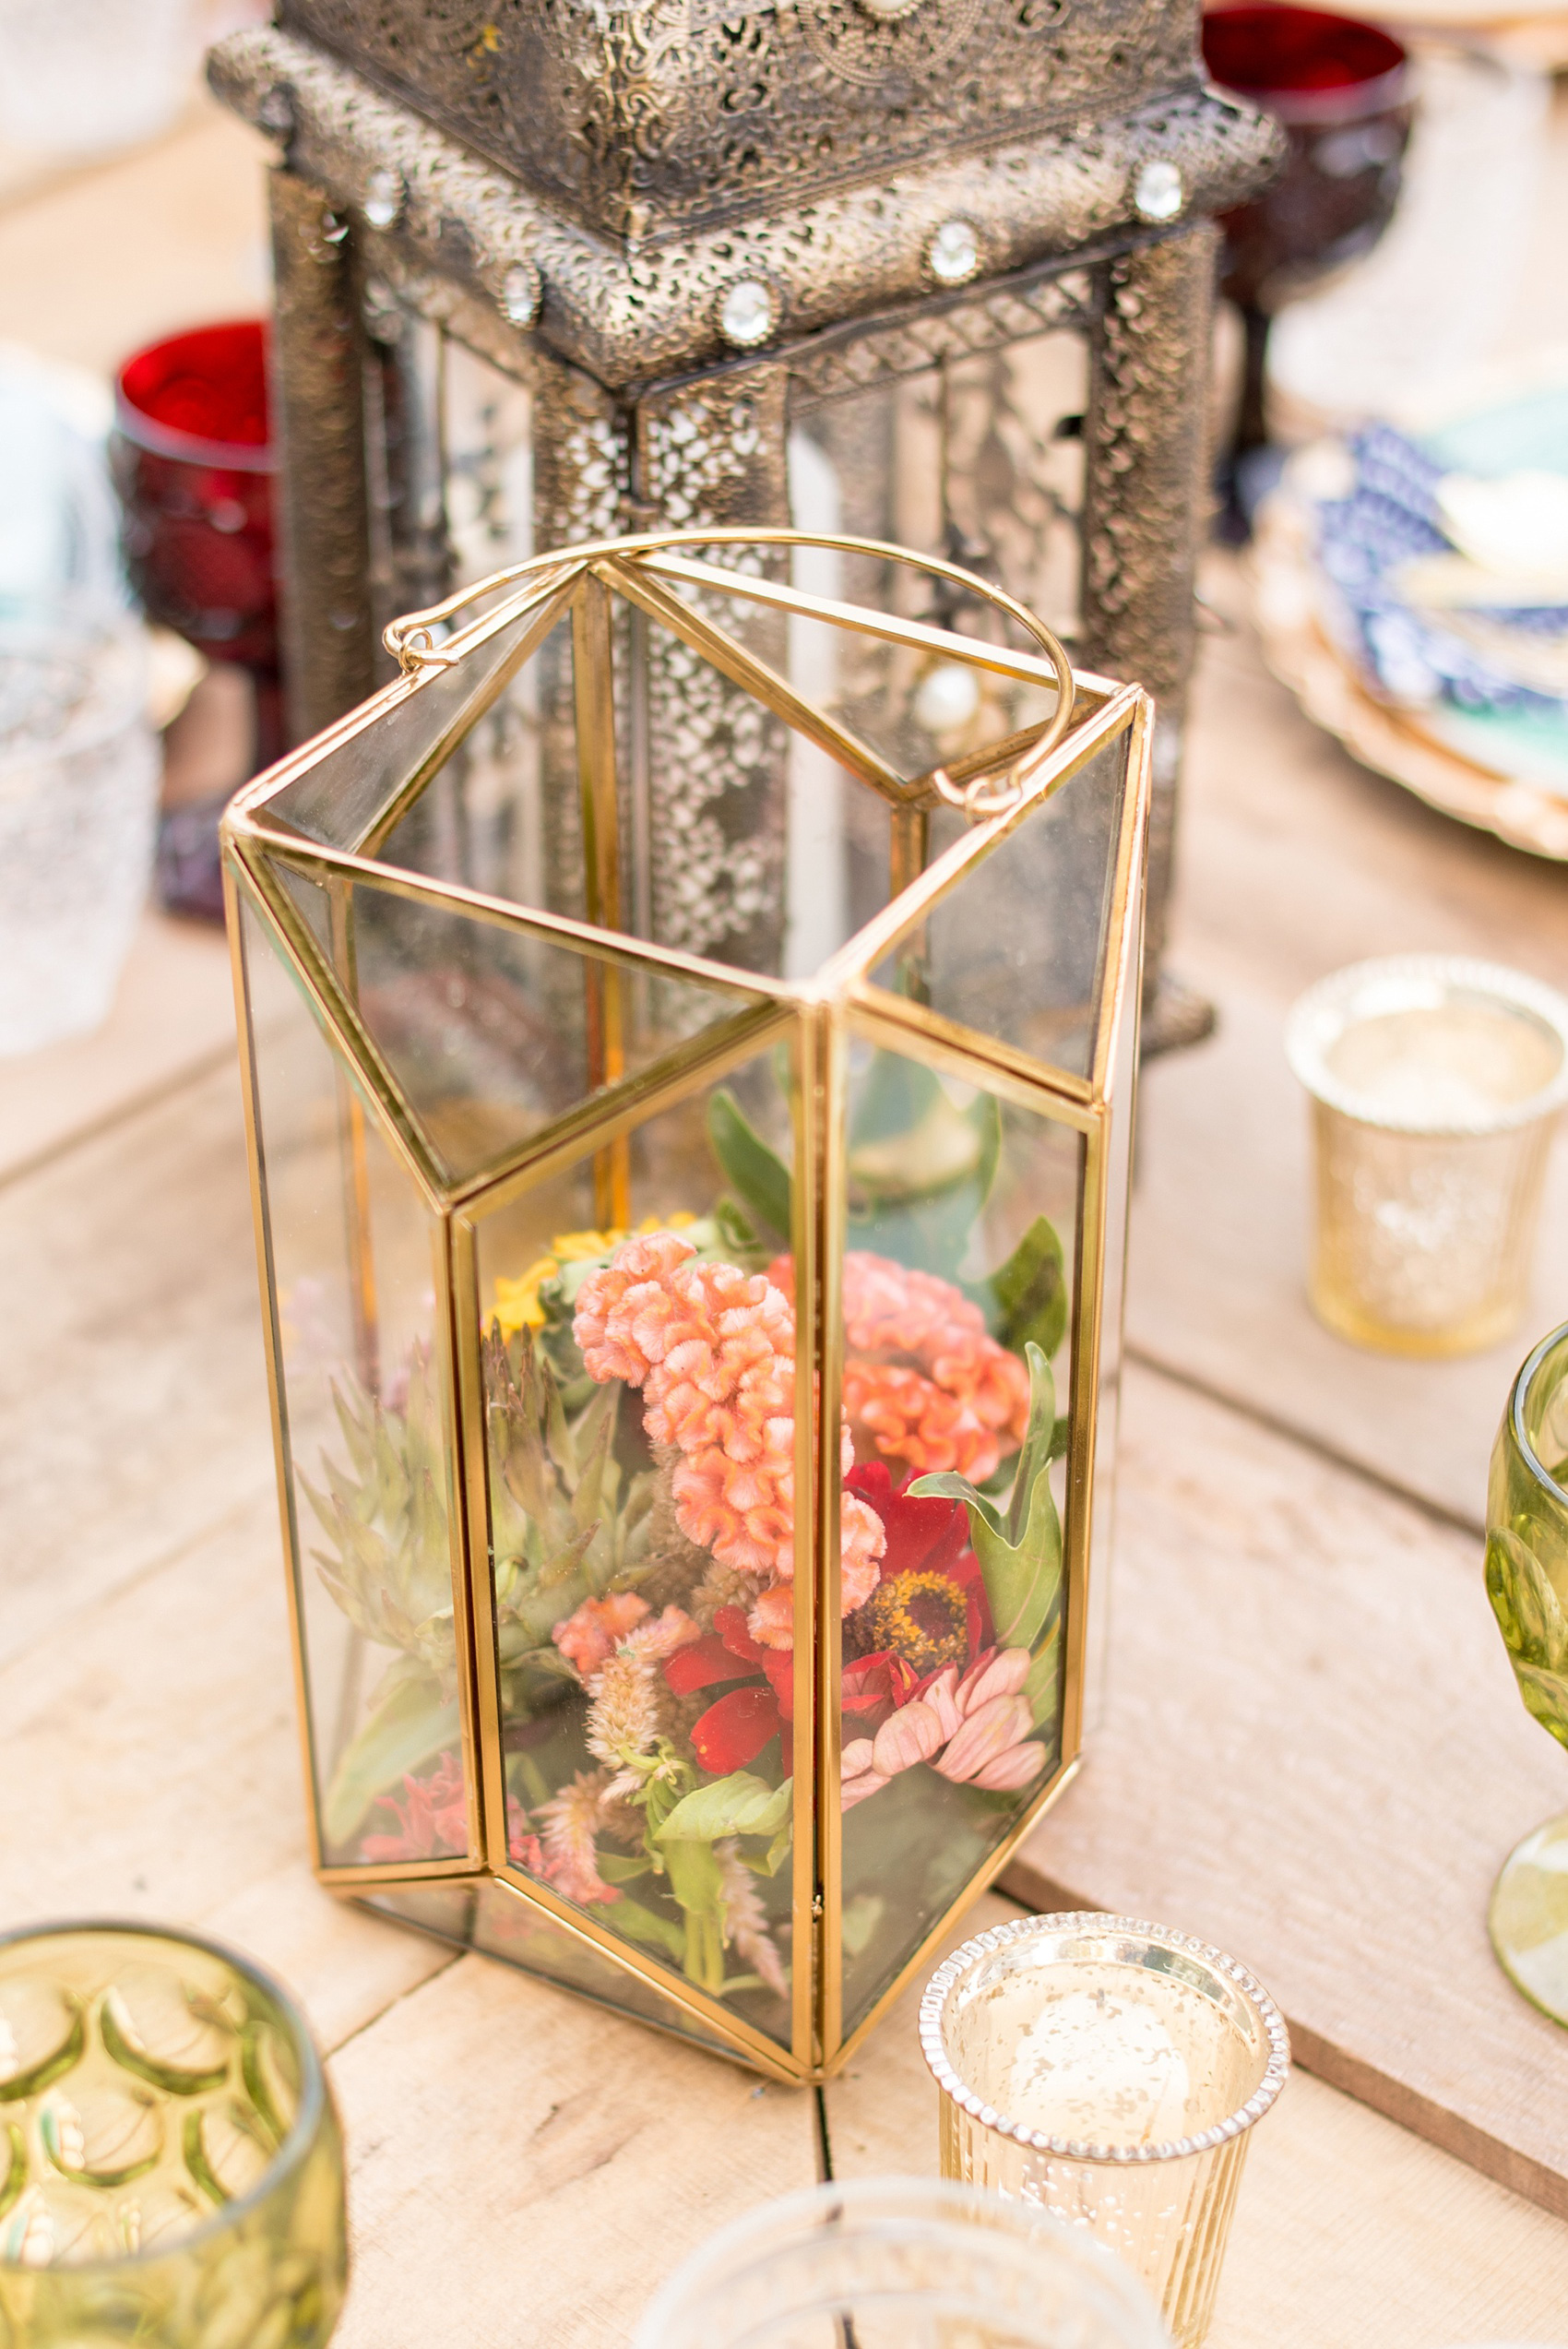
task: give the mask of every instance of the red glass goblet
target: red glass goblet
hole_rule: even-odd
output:
[[[1240,308],[1247,336],[1243,389],[1227,471],[1233,507],[1239,460],[1267,443],[1265,383],[1267,334],[1273,313],[1315,281],[1372,248],[1385,229],[1395,210],[1412,117],[1408,54],[1390,35],[1372,25],[1314,8],[1250,3],[1210,10],[1203,19],[1203,54],[1210,78],[1280,120],[1289,144],[1284,170],[1256,201],[1220,217],[1226,239],[1220,288]]]
[[[283,749],[274,564],[273,450],[269,437],[266,327],[258,320],[204,326],[135,353],[119,371],[111,457],[125,519],[125,540],[130,578],[148,616],[178,632],[208,659],[247,669],[255,686],[255,764],[267,765]],[[221,915],[214,809],[204,805],[166,814],[160,851],[160,889],[171,909]]]

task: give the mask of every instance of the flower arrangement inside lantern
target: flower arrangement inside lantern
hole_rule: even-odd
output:
[[[549,554],[387,631],[404,673],[378,697],[241,793],[225,829],[282,1499],[318,1870],[332,1887],[795,2080],[833,2070],[1062,1784],[1079,1753],[1091,1582],[1104,1571],[1135,1026],[1149,705],[1138,690],[1079,677],[1028,614],[957,568],[849,540],[832,543],[881,592],[856,605],[790,583],[806,540],[707,531]],[[790,822],[814,826],[814,861],[754,842],[784,918],[756,920],[746,963],[668,942],[683,870],[712,846],[660,837],[659,763],[683,752],[638,729],[638,675],[655,661],[690,661],[711,745],[785,781]],[[572,823],[580,847],[577,902],[540,903],[540,828]]]

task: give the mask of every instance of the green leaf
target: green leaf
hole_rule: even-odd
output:
[[[787,1780],[776,1789],[756,1776],[742,1771],[694,1790],[680,1801],[655,1831],[659,1842],[710,1842],[731,1835],[747,1834],[774,1836],[790,1816],[793,1781]]]
[[[457,1700],[444,1700],[435,1678],[395,1665],[385,1680],[376,1703],[363,1725],[340,1757],[323,1806],[323,1830],[327,1845],[335,1850],[348,1843],[359,1831],[376,1799],[384,1794],[401,1795],[404,1777],[457,1746],[460,1733]]]
[[[999,1647],[1033,1647],[1060,1613],[1062,1590],[1062,1531],[1049,1476],[1050,1453],[1055,1427],[1054,1383],[1042,1350],[1031,1341],[1026,1345],[1031,1385],[1030,1415],[1005,1526],[993,1505],[963,1478],[949,1471],[918,1479],[908,1488],[915,1496],[937,1494],[964,1500],[969,1512],[971,1540],[986,1589]]]
[[[957,1106],[934,1073],[895,1054],[878,1052],[859,1091],[852,1121],[849,1156],[850,1242],[855,1246],[870,1246],[901,1263],[951,1279],[968,1248],[976,1222],[994,1183],[1002,1139],[1000,1107],[994,1097],[981,1091],[966,1109]]]
[[[791,1232],[792,1179],[782,1161],[753,1128],[729,1088],[721,1088],[710,1098],[707,1118],[709,1141],[723,1174],[744,1206],[788,1246]]]
[[[613,1903],[589,1903],[590,1911],[618,1933],[659,1950],[680,1962],[685,1958],[687,1936],[683,1926],[662,1916],[625,1895]]]
[[[650,1872],[651,1864],[644,1854],[609,1854],[600,1853],[596,1858],[597,1872],[604,1881],[618,1885],[633,1881]]]
[[[1061,1701],[1061,1624],[1059,1616],[1034,1656],[1021,1691],[1029,1706],[1032,1726],[1056,1725]]]
[[[971,1287],[968,1294],[987,1308],[992,1332],[1002,1345],[1021,1355],[1028,1341],[1037,1344],[1048,1358],[1054,1354],[1064,1334],[1067,1312],[1067,1288],[1063,1246],[1053,1225],[1041,1214],[1031,1224],[1006,1262],[985,1281]]]

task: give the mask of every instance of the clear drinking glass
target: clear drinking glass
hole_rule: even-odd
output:
[[[280,1986],[243,1959],[210,1944],[147,1926],[89,1923],[28,1931],[0,1938],[0,2341],[37,2349],[101,2349],[128,2342],[190,2349],[321,2349],[337,2323],[347,2278],[342,2150],[336,2112],[303,2021]]]
[[[921,2048],[941,2089],[941,2158],[944,2176],[985,2185],[1083,2227],[1121,2255],[1154,2294],[1181,2349],[1201,2343],[1208,2325],[1251,2127],[1272,2105],[1289,2072],[1289,2039],[1277,2008],[1251,1973],[1218,1950],[1159,1926],[1106,1914],[1076,1913],[1020,1919],[983,1933],[959,1948],[932,1977],[921,2007]]]
[[[1300,998],[1289,1017],[1286,1049],[1293,1070],[1313,1098],[1316,1174],[1315,1227],[1308,1290],[1314,1311],[1329,1329],[1362,1345],[1423,1357],[1479,1351],[1511,1330],[1525,1309],[1548,1143],[1568,1089],[1568,1003],[1552,990],[1504,967],[1443,955],[1409,955],[1364,962],[1327,976]]]
[[[155,828],[160,752],[144,711],[145,641],[139,621],[112,609],[0,605],[0,1055],[24,1053],[97,1026],[106,1015],[148,888]]]
[[[1531,1353],[1515,1381],[1492,1453],[1488,1496],[1487,1586],[1526,1708],[1561,1743],[1568,1746],[1568,1324],[1549,1335]],[[1538,1826],[1511,1854],[1497,1879],[1488,1916],[1491,1938],[1501,1964],[1525,1996],[1553,2019],[1568,2024],[1568,1813]]]
[[[1119,2264],[1082,2236],[1043,2216],[964,2187],[897,2177],[827,2184],[766,2205],[726,2228],[688,2259],[649,2304],[632,2349],[1158,2349],[1169,2340],[1150,2301]]]

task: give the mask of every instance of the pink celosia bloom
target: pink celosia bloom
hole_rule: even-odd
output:
[[[1045,1761],[1044,1748],[1029,1735],[1033,1718],[1022,1690],[1032,1663],[1028,1650],[1016,1648],[983,1656],[960,1678],[956,1665],[947,1665],[909,1704],[895,1711],[872,1739],[858,1739],[844,1747],[841,1761],[841,1805],[846,1811],[921,1760],[956,1783],[969,1783],[994,1792],[1021,1790],[1037,1777]]]
[[[593,1676],[628,1633],[648,1615],[647,1603],[632,1592],[585,1600],[569,1617],[553,1627],[551,1636],[555,1645],[574,1663],[585,1682]]]
[[[677,1520],[685,1534],[720,1563],[763,1584],[752,1626],[754,1638],[776,1649],[792,1644],[791,1611],[787,1602],[763,1604],[794,1572],[794,1322],[790,1302],[767,1280],[731,1265],[702,1263],[690,1243],[671,1231],[629,1240],[580,1288],[573,1329],[594,1379],[619,1378],[643,1390],[645,1427],[652,1442],[682,1453],[671,1485]],[[876,1514],[847,1495],[843,1515],[843,1609],[851,1613],[873,1590],[885,1537]],[[845,1471],[852,1463],[852,1445],[845,1424]]]
[[[768,1988],[782,1998],[789,1992],[778,1950],[771,1938],[755,1877],[744,1861],[737,1839],[724,1839],[712,1846],[719,1879],[719,1903],[722,1936],[752,1967]]]
[[[852,1425],[867,1433],[882,1456],[906,1461],[916,1474],[952,1469],[982,1482],[994,1471],[1005,1450],[1018,1448],[1027,1430],[1029,1402],[1028,1375],[1022,1361],[986,1334],[981,1311],[952,1283],[867,1251],[848,1251],[843,1261],[843,1305],[847,1357],[843,1401]],[[792,1295],[792,1264],[783,1257],[768,1267],[768,1280],[786,1295]]]
[[[605,1773],[580,1773],[551,1801],[540,1806],[535,1815],[543,1825],[541,1874],[565,1897],[576,1902],[611,1903],[621,1898],[618,1890],[603,1882],[598,1873],[595,1838],[600,1825],[606,1790]]]

